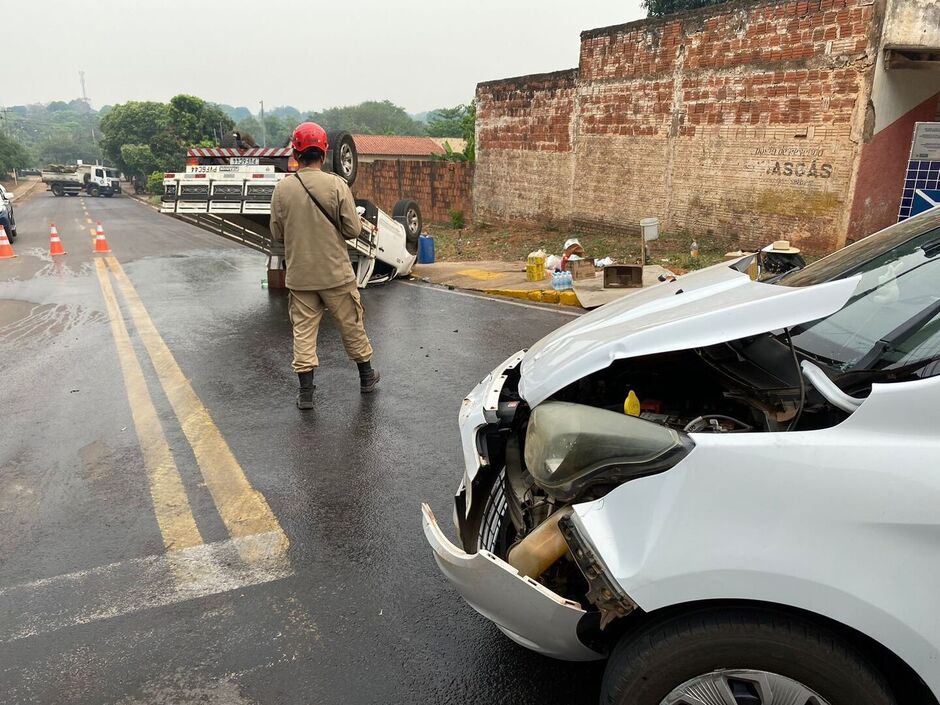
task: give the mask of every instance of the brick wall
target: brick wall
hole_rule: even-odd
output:
[[[773,3],[734,2],[693,12],[581,33],[580,67],[577,71],[482,84],[478,88],[478,164],[474,187],[477,217],[553,218],[583,229],[632,230],[641,217],[658,216],[666,232],[685,232],[708,243],[732,247],[764,244],[776,238],[792,238],[811,251],[827,251],[844,242],[848,210],[880,22],[873,0],[822,0]],[[567,161],[546,169],[546,155],[555,151]]]
[[[480,84],[477,89],[477,158],[474,182],[474,201],[479,204],[475,213],[478,218],[517,218],[568,219],[570,215],[573,159],[573,139],[572,117],[574,109],[576,71],[572,70]]]
[[[472,209],[473,164],[464,162],[389,160],[381,160],[367,163],[360,161],[358,174],[353,189],[356,197],[370,200],[390,214],[396,202],[404,198],[414,199],[420,207],[425,222],[445,222],[450,220],[449,210],[463,210],[469,220]]]

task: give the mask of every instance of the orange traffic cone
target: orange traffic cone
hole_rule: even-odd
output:
[[[56,228],[55,224],[51,224],[50,229],[50,243],[49,252],[50,256],[63,255],[67,254],[64,248]]]
[[[16,256],[6,234],[4,226],[0,225],[0,259],[7,259],[16,257]]]
[[[110,253],[111,250],[105,236],[105,233],[99,220],[96,226],[96,235],[93,253]]]

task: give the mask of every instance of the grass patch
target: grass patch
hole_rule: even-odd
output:
[[[529,253],[540,248],[551,254],[561,255],[564,241],[577,236],[589,257],[596,258],[610,257],[619,263],[633,264],[640,262],[640,238],[638,234],[588,234],[564,230],[550,222],[541,227],[485,223],[471,225],[463,229],[455,229],[448,223],[439,223],[427,227],[434,238],[436,259],[443,261],[524,261]],[[689,250],[692,238],[682,235],[672,235],[651,243],[650,264],[659,264],[678,273],[706,267],[724,260],[725,247],[711,247],[699,240],[701,257],[692,259]]]

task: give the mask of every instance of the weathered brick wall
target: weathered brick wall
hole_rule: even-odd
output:
[[[477,159],[474,186],[475,214],[478,219],[495,218],[536,218],[547,220],[570,218],[573,132],[572,117],[574,107],[576,71],[572,70],[480,84],[477,90]]]
[[[469,220],[472,212],[472,188],[474,164],[465,162],[388,160],[381,160],[367,163],[360,162],[358,174],[353,189],[356,197],[370,200],[390,214],[396,202],[404,198],[414,199],[419,205],[425,222],[446,222],[450,220],[449,210],[462,210]]]
[[[583,228],[622,230],[649,216],[660,217],[663,229],[731,247],[765,244],[776,238],[795,239],[812,252],[833,249],[844,240],[858,144],[862,131],[880,19],[872,0],[821,0],[776,2],[734,2],[698,11],[582,33],[580,67],[571,90],[559,91],[546,122],[541,80],[516,82],[511,91],[495,92],[491,87],[513,84],[512,80],[478,86],[478,161],[475,185],[477,214],[496,212],[509,218],[532,218],[544,211],[531,209],[529,187],[538,195],[553,191],[560,195],[550,216]],[[531,147],[522,139],[520,127],[528,123],[553,130],[554,142],[542,136],[535,145],[556,144],[569,150],[573,164],[567,174],[541,170],[529,162]],[[570,105],[567,124],[559,113]]]

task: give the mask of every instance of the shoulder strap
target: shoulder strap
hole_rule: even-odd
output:
[[[294,172],[294,175],[300,183],[312,201],[333,226],[342,238],[342,230],[336,221],[314,196],[304,183],[298,172]]]

